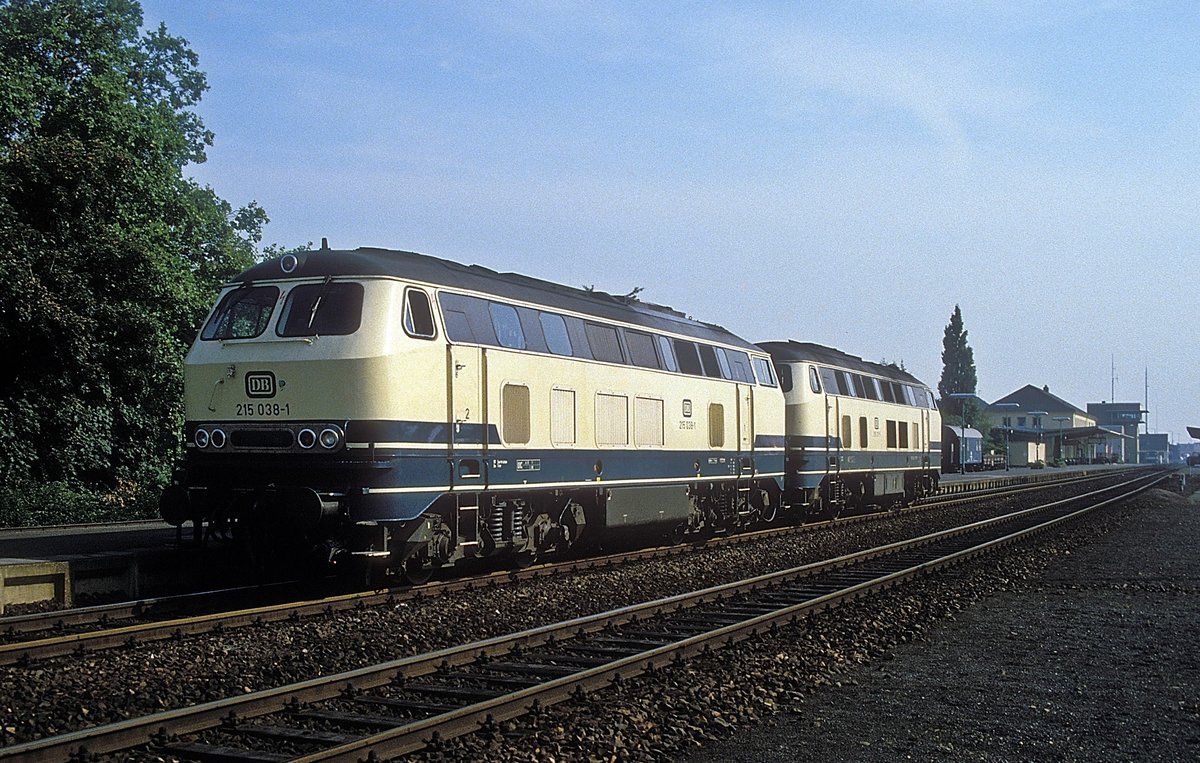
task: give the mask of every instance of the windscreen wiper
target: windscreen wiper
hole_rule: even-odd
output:
[[[331,275],[326,277],[319,292],[312,305],[306,328],[311,330],[319,307],[323,298],[327,293],[332,277]]]

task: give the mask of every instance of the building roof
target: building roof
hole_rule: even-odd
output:
[[[753,350],[758,348],[720,326],[695,320],[669,307],[641,301],[630,296],[617,296],[599,291],[575,288],[514,273],[502,273],[477,265],[467,265],[413,252],[372,248],[360,248],[353,250],[337,250],[325,249],[293,253],[259,263],[232,278],[231,284],[249,284],[256,281],[302,278],[385,276],[459,289],[516,300],[543,307],[570,311]],[[280,265],[291,256],[295,259],[294,268],[286,273]]]
[[[949,425],[945,425],[943,430],[947,430],[955,436],[967,439],[981,439],[984,435],[978,430],[970,427],[966,427]]]
[[[1050,412],[1063,411],[1087,415],[1084,411],[1053,394],[1046,387],[1040,388],[1028,384],[1023,387],[996,401],[990,405],[994,406],[1004,403],[1015,403],[1021,411],[1031,411],[1038,410]]]

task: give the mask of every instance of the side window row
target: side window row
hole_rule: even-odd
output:
[[[908,405],[916,407],[934,408],[932,396],[926,389],[856,373],[824,367],[811,367],[810,385],[814,392],[820,392],[822,386],[826,393]]]
[[[524,307],[519,307],[475,297],[443,292],[438,295],[448,338],[451,342],[465,342],[616,363],[754,384],[756,371],[759,384],[777,386],[769,363],[765,358],[753,357],[745,352],[618,327]],[[409,304],[406,300],[406,330],[408,325]]]

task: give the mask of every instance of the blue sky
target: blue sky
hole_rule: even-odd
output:
[[[1200,425],[1200,361],[1196,341],[1200,299],[1200,6],[1192,2],[737,2],[196,2],[144,0],[146,20],[190,41],[211,86],[198,112],[217,137],[206,162],[188,171],[237,206],[256,199],[271,216],[264,242],[293,246],[327,237],[334,248],[373,246],[404,249],[621,294],[640,285],[643,295],[756,341],[787,338],[823,343],[874,360],[898,360],[931,386],[940,378],[942,333],[955,304],[961,304],[984,398],[994,400],[1030,382],[1079,405],[1109,399],[1115,357],[1117,400],[1141,401],[1148,370],[1151,429],[1188,442],[1185,424]]]

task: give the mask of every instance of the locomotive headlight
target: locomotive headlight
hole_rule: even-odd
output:
[[[209,436],[209,441],[213,448],[219,449],[224,447],[227,441],[226,434],[220,429],[214,429]]]
[[[327,449],[332,449],[338,446],[341,441],[341,435],[338,430],[331,428],[326,428],[321,431],[319,438],[320,444]]]
[[[199,427],[194,434],[194,442],[197,447],[202,449],[207,447],[210,441],[210,436],[208,430]]]
[[[306,449],[310,449],[315,446],[317,439],[316,433],[311,428],[303,428],[297,435],[297,441],[301,448]]]

